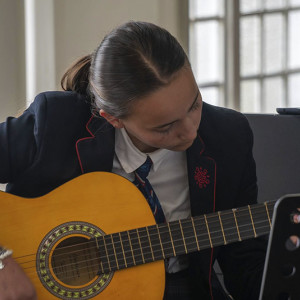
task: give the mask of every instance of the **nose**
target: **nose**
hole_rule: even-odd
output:
[[[178,136],[182,141],[187,142],[191,141],[195,139],[197,135],[197,131],[198,127],[196,123],[190,118],[185,118],[187,119],[183,120],[182,125],[179,132]]]

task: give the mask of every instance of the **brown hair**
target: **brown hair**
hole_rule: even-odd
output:
[[[130,112],[130,108],[133,102],[143,97],[168,84],[175,73],[185,66],[189,66],[188,58],[178,41],[166,30],[154,24],[143,22],[135,22],[131,21],[115,29],[105,37],[93,54],[84,57],[80,59],[72,66],[67,71],[64,75],[61,82],[64,90],[69,90],[88,95],[92,98],[95,106],[118,118],[126,117]]]

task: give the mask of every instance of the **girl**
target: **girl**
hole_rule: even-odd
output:
[[[107,35],[92,55],[82,58],[67,71],[62,80],[63,92],[46,92],[39,95],[19,119],[10,118],[0,126],[0,181],[7,184],[7,192],[26,197],[35,197],[45,194],[67,181],[84,173],[95,171],[106,171],[116,173],[136,183],[136,171],[146,162],[150,162],[150,172],[147,178],[155,193],[149,206],[156,207],[157,222],[170,221],[255,203],[257,194],[255,164],[252,154],[253,137],[247,121],[243,115],[229,109],[214,107],[203,102],[192,72],[189,61],[181,46],[169,32],[153,24],[142,22],[129,22],[117,28]],[[218,260],[224,275],[226,288],[235,299],[258,299],[265,254],[265,241],[254,239],[178,257],[166,261],[166,284],[164,299],[229,299],[220,284],[213,270],[214,261]],[[3,261],[5,266],[0,272],[0,299],[35,299],[34,289],[13,259],[8,255]]]

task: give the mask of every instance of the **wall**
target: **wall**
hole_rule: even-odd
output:
[[[15,0],[0,0],[0,92],[0,121],[4,119],[7,115],[15,115],[25,104],[25,59],[24,36],[24,31],[23,2]]]
[[[86,1],[78,0],[65,0],[63,1],[55,1],[55,29],[56,43],[55,47],[57,76],[56,81],[58,82],[65,69],[77,58],[92,52],[107,33],[111,31],[114,27],[123,23],[129,20],[141,20],[155,23],[164,27],[177,37],[180,41],[184,42],[184,37],[179,36],[181,35],[180,29],[183,19],[179,18],[181,6],[184,1],[176,0],[129,0],[125,1],[115,0],[90,0]]]

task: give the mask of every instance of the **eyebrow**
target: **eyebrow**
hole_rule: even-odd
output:
[[[179,120],[174,120],[174,121],[164,124],[160,125],[155,127],[154,129],[160,129],[168,126],[178,121]],[[197,101],[199,94],[199,89],[197,89],[197,93],[195,98],[192,104],[188,110],[188,112],[190,112]]]

